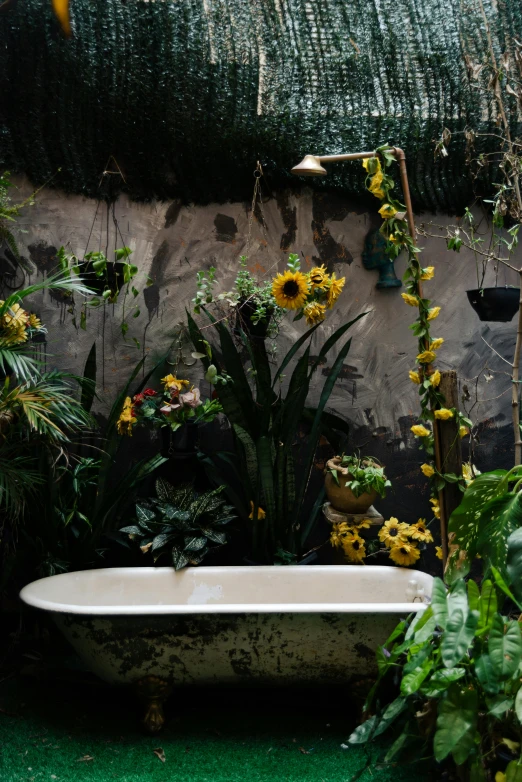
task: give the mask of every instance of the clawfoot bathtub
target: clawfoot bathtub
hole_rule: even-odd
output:
[[[102,679],[113,684],[134,684],[146,705],[145,727],[153,733],[163,724],[162,703],[173,686],[186,684],[334,682],[345,683],[374,673],[376,647],[384,642],[402,616],[424,609],[431,593],[432,577],[425,573],[398,568],[373,566],[270,566],[262,567],[211,567],[189,568],[176,572],[170,568],[122,568],[91,570],[57,575],[28,584],[21,592],[21,599],[29,605],[49,612],[88,667]]]

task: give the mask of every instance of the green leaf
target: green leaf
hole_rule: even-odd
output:
[[[489,501],[482,510],[480,521],[480,530],[477,543],[477,548],[486,562],[498,568],[501,573],[505,573],[507,554],[507,541],[511,534],[522,525],[522,490],[516,494],[506,494]]]
[[[387,729],[407,707],[407,702],[405,698],[398,697],[385,709],[381,716],[375,715],[365,722],[358,726],[348,739],[348,744],[363,744],[385,732]]]
[[[461,610],[466,618],[468,614],[469,609],[466,586],[464,580],[458,580],[452,587],[447,599],[448,613],[449,618],[457,610]]]
[[[502,679],[510,678],[516,672],[522,656],[522,638],[519,623],[514,621],[505,621],[503,617],[499,614],[495,614],[489,636],[488,645],[488,649],[493,669],[497,676]]]
[[[437,723],[437,728],[434,738],[434,750],[435,758],[439,763],[451,754],[457,765],[462,765],[467,759],[475,744],[475,736],[477,727],[478,709],[478,698],[477,691],[473,689],[464,689],[458,684],[453,684],[448,691],[447,697],[440,702]]]
[[[184,538],[184,551],[195,552],[199,551],[206,546],[207,542],[206,537],[202,536],[188,536]]]
[[[508,710],[513,708],[513,698],[502,694],[500,694],[486,699],[489,714],[498,718],[501,718]]]
[[[457,667],[453,668],[437,670],[426,683],[422,689],[423,694],[430,698],[433,697],[440,697],[440,694],[450,686],[454,682],[462,678],[466,673],[466,669]]]
[[[522,760],[519,759],[518,761],[512,760],[508,765],[506,771],[506,782],[522,782]]]
[[[172,557],[173,565],[176,571],[183,568],[188,564],[190,560],[188,555],[181,549],[175,546],[172,550]]]
[[[433,578],[431,605],[437,624],[441,629],[445,629],[448,617],[447,592],[445,585],[439,577]]]
[[[506,567],[511,589],[517,600],[522,601],[522,527],[513,532],[509,537],[507,543],[507,554]]]
[[[422,665],[416,668],[402,679],[400,687],[401,695],[406,697],[418,691],[421,686],[433,668],[433,660],[427,658]]]
[[[462,610],[459,608],[454,610],[448,620],[441,644],[441,652],[443,664],[447,668],[453,668],[459,663],[467,652],[473,639],[478,622],[478,612],[472,610],[466,618]]]
[[[485,692],[492,694],[498,693],[500,688],[500,683],[492,664],[488,654],[482,654],[475,662],[475,670],[477,677]]]
[[[477,634],[485,634],[489,632],[495,615],[497,611],[497,597],[495,589],[491,581],[488,579],[483,582],[481,594],[479,600],[479,621],[477,630]]]
[[[142,523],[148,524],[148,522],[156,520],[156,514],[150,509],[143,506],[136,504],[136,514],[139,522]]]
[[[467,489],[464,494],[461,503],[452,513],[448,523],[449,549],[449,555],[445,575],[446,582],[450,584],[468,574],[472,562],[476,555],[480,521],[484,505],[496,496],[503,480],[508,473],[504,469],[479,475]]]
[[[480,591],[476,582],[471,579],[467,582],[468,603],[470,610],[479,610]]]
[[[516,695],[515,700],[514,706],[516,714],[520,724],[522,724],[522,687],[519,687]]]

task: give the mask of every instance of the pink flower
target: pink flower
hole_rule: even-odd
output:
[[[189,391],[185,393],[179,395],[179,399],[182,404],[187,407],[194,408],[200,406],[202,403],[200,399],[200,392],[198,388],[194,388]]]
[[[179,408],[182,406],[179,404],[168,404],[161,408],[160,407],[160,412],[161,412],[167,415],[168,414],[174,410]]]

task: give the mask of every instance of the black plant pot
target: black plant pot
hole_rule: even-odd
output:
[[[191,423],[186,423],[174,432],[168,427],[162,427],[160,431],[162,444],[161,447],[161,455],[166,458],[177,460],[187,460],[195,457],[199,447],[199,425]]]
[[[241,299],[237,305],[236,316],[236,328],[240,328],[251,337],[261,340],[266,338],[273,310],[267,309],[267,318],[254,324],[250,317],[255,313],[257,306],[253,299]]]
[[[124,284],[124,268],[125,264],[121,262],[109,262],[103,275],[97,276],[93,267],[92,260],[79,263],[81,281],[89,288],[98,295],[102,295],[107,288],[111,290],[112,297],[117,295]]]
[[[470,304],[477,313],[481,321],[494,322],[510,322],[518,310],[520,295],[520,288],[507,287],[500,287],[468,290],[467,294]]]

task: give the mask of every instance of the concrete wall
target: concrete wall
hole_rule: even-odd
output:
[[[409,520],[426,511],[427,483],[417,470],[423,456],[409,430],[418,413],[417,388],[408,380],[408,369],[413,368],[417,345],[408,327],[416,313],[400,299],[401,289],[376,290],[377,273],[365,270],[360,257],[367,232],[379,224],[374,215],[337,195],[315,194],[305,188],[299,195],[284,192],[263,204],[265,229],[260,219],[255,219],[248,249],[249,203],[212,204],[204,207],[174,203],[133,203],[122,197],[114,208],[123,241],[133,249],[133,259],[140,269],[138,280],[140,316],[131,318],[126,341],[120,335],[121,306],[89,311],[86,331],[73,327],[67,305],[47,292],[33,303],[49,330],[48,342],[53,365],[80,374],[93,341],[97,340],[99,364],[103,355],[103,386],[98,411],[103,414],[144,350],[151,360],[167,348],[195,291],[195,271],[214,265],[218,270],[217,292],[231,288],[240,255],[248,251],[250,268],[271,276],[276,269],[282,269],[289,251],[300,253],[305,269],[320,262],[348,280],[338,305],[312,339],[313,353],[340,324],[363,311],[370,313],[352,329],[353,346],[330,401],[330,409],[352,423],[351,445],[381,458],[395,482],[395,495],[379,507]],[[420,240],[425,265],[435,265],[435,279],[426,284],[427,293],[443,310],[433,327],[433,336],[446,339],[437,366],[457,369],[463,394],[471,398],[464,404],[479,425],[475,460],[482,470],[512,464],[512,447],[509,368],[482,340],[486,340],[500,355],[510,359],[514,347],[516,324],[482,324],[468,303],[465,290],[476,286],[475,262],[468,252],[449,253],[440,239]],[[106,208],[94,201],[53,190],[44,190],[18,221],[20,246],[35,268],[32,282],[53,267],[55,250],[62,245],[82,257],[84,252],[123,245],[110,215],[108,237]],[[283,327],[279,345],[280,355],[304,331],[303,321],[293,324],[289,316]],[[312,393],[316,400],[329,367],[324,365],[316,378]],[[448,222],[452,220],[424,214],[417,221]],[[197,367],[179,373],[197,382]],[[500,272],[499,282],[516,285],[516,281]],[[19,179],[20,196],[30,192],[28,184]],[[395,265],[400,277],[405,262],[401,257]],[[155,281],[151,287],[145,288],[147,274]],[[132,342],[132,336],[140,342],[139,350]]]

